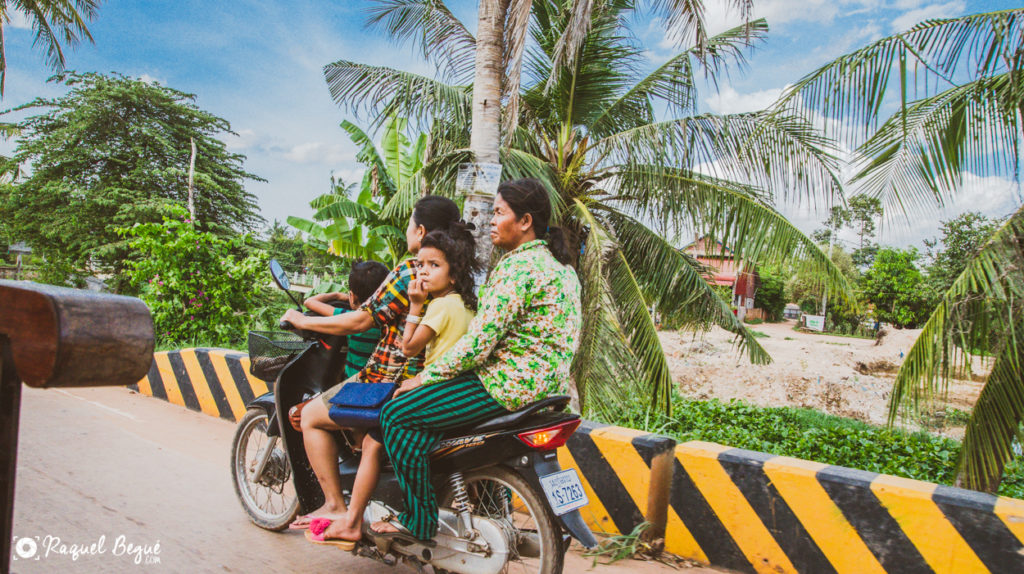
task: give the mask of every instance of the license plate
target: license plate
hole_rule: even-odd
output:
[[[559,516],[586,506],[589,502],[578,475],[576,469],[567,469],[550,475],[539,477],[542,488],[554,513]]]

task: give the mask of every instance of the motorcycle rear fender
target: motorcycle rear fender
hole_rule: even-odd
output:
[[[276,419],[275,396],[273,390],[254,399],[247,405],[247,409],[256,408],[261,408],[266,412],[268,419],[266,436],[280,436],[279,427],[276,423]]]
[[[552,474],[562,470],[559,464],[556,451],[547,451],[543,452],[534,452],[528,455],[515,457],[505,463],[517,469],[524,478],[539,492],[543,493],[543,489],[540,483],[539,477]],[[565,530],[585,547],[589,549],[597,547],[598,543],[594,535],[583,519],[578,509],[556,517]]]

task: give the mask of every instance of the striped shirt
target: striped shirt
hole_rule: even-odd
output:
[[[348,335],[347,340],[348,349],[343,374],[344,381],[363,370],[381,338],[381,329],[374,327],[365,332]],[[335,309],[334,316],[346,312],[344,309]]]
[[[408,288],[416,273],[415,261],[411,259],[399,264],[391,271],[382,284],[359,309],[369,313],[375,325],[382,330],[382,335],[368,362],[360,373],[360,379],[364,382],[399,382],[415,375],[423,369],[423,352],[414,357],[408,358],[401,352],[401,345],[406,318],[409,308]]]

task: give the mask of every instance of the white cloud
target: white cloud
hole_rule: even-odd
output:
[[[297,163],[340,163],[354,160],[354,155],[350,153],[346,153],[345,149],[339,144],[327,144],[320,142],[308,142],[295,145],[283,152],[284,158]]]
[[[920,22],[928,19],[939,18],[947,18],[961,15],[965,11],[966,5],[963,0],[954,0],[950,2],[933,4],[911,10],[892,20],[892,30],[895,32],[905,31]]]
[[[9,20],[7,24],[8,27],[20,29],[32,29],[32,24],[27,15],[18,10],[9,10],[7,13]]]
[[[239,152],[257,147],[259,138],[254,130],[250,129],[242,129],[237,131],[237,136],[233,136],[227,135],[225,145],[227,149],[233,152]]]
[[[167,82],[163,79],[152,76],[146,73],[145,73],[138,77],[140,81],[151,84],[155,83],[166,86]]]
[[[717,94],[706,98],[705,102],[712,111],[721,114],[731,114],[749,112],[765,109],[779,97],[785,88],[760,90],[752,93],[740,94],[730,86],[724,86]]]

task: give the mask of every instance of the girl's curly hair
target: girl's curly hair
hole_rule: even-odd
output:
[[[473,275],[483,269],[476,255],[476,245],[472,230],[476,228],[470,223],[455,221],[449,225],[447,230],[434,230],[425,235],[421,242],[421,249],[425,247],[435,248],[443,253],[449,266],[449,274],[454,280],[454,291],[460,295],[466,307],[475,312],[478,304]]]

